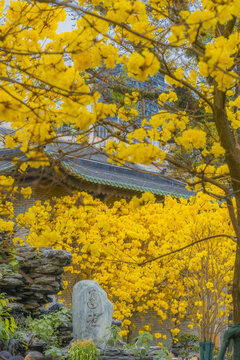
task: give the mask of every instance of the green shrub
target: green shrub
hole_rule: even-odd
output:
[[[100,354],[97,348],[94,344],[92,340],[88,340],[81,340],[83,341],[76,340],[70,347],[68,351],[71,360],[100,360]]]
[[[127,348],[132,350],[132,352],[134,356],[134,358],[141,358],[139,359],[146,357],[150,350],[151,345],[153,340],[153,338],[152,334],[146,331],[144,331],[139,334],[139,336],[135,338],[133,344],[127,344]],[[153,360],[160,360],[164,359],[167,360],[171,360],[171,357],[166,347],[163,346],[158,349],[160,350],[156,350],[153,355]]]
[[[144,331],[138,335],[133,341],[133,344],[127,344],[126,347],[127,348],[131,350],[134,356],[134,357],[141,358],[145,357],[149,351],[150,347],[152,343],[153,338],[152,334],[146,331]]]
[[[175,346],[181,356],[188,356],[190,352],[191,353],[195,353],[199,352],[199,350],[198,337],[195,335],[186,333],[181,335],[178,338],[178,342]]]
[[[110,347],[115,347],[118,341],[122,341],[123,340],[121,336],[120,337],[119,332],[121,332],[121,328],[115,325],[110,326],[112,327],[107,327],[106,330],[108,330],[109,334],[104,336],[104,344]]]
[[[50,342],[53,344],[57,344],[57,329],[62,325],[70,320],[70,318],[68,314],[67,313],[67,309],[64,308],[60,310],[60,311],[45,315],[42,316],[38,319],[33,319],[30,317],[28,317],[26,322],[29,329],[33,334],[38,334],[39,338],[45,341]]]
[[[14,333],[17,327],[15,323],[14,317],[10,315],[8,305],[9,307],[9,300],[5,297],[6,293],[1,293],[0,296],[0,339],[4,339],[9,340],[11,335]]]
[[[161,348],[159,350],[154,353],[153,360],[171,360],[172,358],[168,350],[165,346],[161,346]]]
[[[146,331],[144,331],[137,336],[134,340],[135,341],[134,346],[132,349],[133,353],[135,356],[139,356],[141,358],[146,356],[149,351],[151,344],[152,344],[153,338],[152,334]]]

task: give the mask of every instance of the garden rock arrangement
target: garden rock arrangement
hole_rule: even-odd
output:
[[[0,264],[0,293],[5,294],[7,298],[14,299],[8,305],[9,311],[9,315],[15,318],[16,325],[18,326],[17,331],[10,338],[0,339],[0,349],[7,350],[15,355],[20,354],[24,356],[27,350],[43,352],[51,346],[54,342],[63,347],[67,346],[72,340],[72,321],[71,314],[60,304],[55,304],[45,309],[42,306],[53,301],[52,296],[56,294],[63,289],[62,275],[64,271],[64,267],[72,264],[72,255],[66,251],[43,248],[38,249],[26,245],[26,246],[17,247],[16,255],[13,261],[6,263]]]
[[[18,326],[17,332],[8,340],[0,340],[0,347],[14,355],[20,354],[25,357],[27,351],[38,351],[42,353],[52,347],[57,347],[59,358],[62,356],[67,355],[67,347],[71,342],[73,338],[72,333],[72,320],[71,313],[61,304],[56,303],[47,309],[41,309],[32,315],[24,316],[16,318],[16,323]]]
[[[23,246],[18,248],[17,247],[18,254],[16,257],[17,263],[15,271],[9,265],[3,264],[0,265],[0,293],[6,293],[8,297],[14,298],[13,312],[35,311],[43,305],[52,301],[51,295],[57,294],[63,287],[61,274],[64,272],[64,267],[71,265],[72,259],[72,255],[66,251],[59,250],[40,248],[38,252],[35,247]]]
[[[17,255],[12,263],[5,263],[0,265],[0,293],[6,293],[7,297],[13,297],[14,303],[9,302],[10,313],[15,319],[17,330],[10,338],[0,339],[0,349],[7,350],[12,354],[25,356],[28,351],[37,351],[52,356],[57,359],[72,359],[69,349],[73,344],[73,336],[72,313],[57,302],[46,309],[42,306],[52,301],[51,296],[62,290],[62,275],[65,266],[71,265],[72,259],[71,254],[65,251],[42,248],[38,250],[34,247],[24,246],[17,248]],[[118,340],[113,342],[113,346],[109,347],[111,333],[107,334],[99,325],[103,321],[105,327],[110,326],[120,327],[122,322],[112,319],[113,306],[107,298],[107,294],[99,287],[98,283],[91,281],[83,281],[84,291],[76,297],[78,303],[74,305],[80,309],[75,315],[81,323],[84,330],[84,337],[96,339],[98,359],[107,360],[117,360],[138,359],[153,360],[155,348],[148,347],[143,356],[141,347],[136,350],[129,348],[127,344]],[[97,335],[100,330],[101,337]]]

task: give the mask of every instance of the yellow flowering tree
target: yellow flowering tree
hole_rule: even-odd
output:
[[[114,305],[115,318],[123,320],[123,335],[127,335],[134,326],[133,320],[135,314],[145,314],[153,309],[161,321],[170,318],[172,323],[172,335],[174,340],[179,332],[179,325],[188,318],[190,328],[198,327],[200,340],[214,339],[227,323],[229,314],[232,309],[232,297],[230,291],[232,280],[236,244],[232,238],[233,230],[227,216],[228,208],[210,200],[208,195],[200,194],[189,201],[184,200],[178,201],[168,196],[163,204],[155,203],[153,195],[146,193],[139,199],[134,197],[129,204],[124,200],[117,202],[110,208],[99,200],[95,200],[85,193],[77,193],[71,196],[56,199],[52,205],[49,201],[43,203],[39,202],[23,214],[18,215],[17,220],[19,226],[24,227],[27,231],[26,240],[31,245],[48,246],[73,252],[73,264],[68,270],[84,279],[97,280],[107,292]],[[163,333],[156,333],[157,338],[165,337]],[[79,205],[79,198],[82,198],[83,204]],[[180,253],[178,248],[183,248]]]
[[[181,178],[185,177],[191,185],[202,189],[219,200],[226,202],[237,241],[233,288],[234,321],[240,323],[240,173],[239,120],[239,48],[240,44],[239,21],[240,5],[239,0],[98,0],[82,0],[70,2],[58,0],[22,1],[14,0],[10,3],[0,0],[1,20],[0,26],[1,60],[0,94],[1,120],[10,122],[14,132],[5,137],[5,145],[10,148],[19,147],[26,155],[27,161],[18,161],[20,171],[26,171],[29,166],[44,166],[50,162],[42,152],[44,145],[61,142],[67,146],[69,139],[60,135],[59,129],[66,124],[77,131],[73,141],[82,149],[88,147],[87,138],[96,126],[103,124],[109,131],[111,139],[105,148],[111,160],[122,164],[126,161],[147,164],[154,163],[157,168],[164,160]],[[153,81],[148,94],[139,89],[139,101],[143,101],[145,94],[150,99],[158,99],[161,110],[149,117],[137,112],[134,102],[127,99],[125,104],[104,104],[96,87],[96,80],[105,70],[110,71],[118,63],[138,82],[151,81],[150,77],[163,74],[170,88],[162,94]],[[183,109],[176,106],[177,96],[171,87],[186,87],[199,106],[195,110],[187,107]],[[59,31],[69,12],[73,13],[73,31]],[[121,123],[113,123],[110,118],[118,113]],[[135,119],[141,120],[141,129],[136,129]],[[170,153],[168,143],[174,144],[174,149]],[[105,77],[104,87],[108,86],[109,77]],[[128,94],[137,91],[129,87]],[[63,156],[65,151],[61,148],[58,153]],[[235,359],[240,349],[235,351]],[[157,141],[160,146],[152,145]]]

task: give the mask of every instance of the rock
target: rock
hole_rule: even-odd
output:
[[[100,350],[101,360],[137,360],[135,359],[144,360],[153,360],[155,356],[156,359],[156,351],[160,350],[160,348],[158,347],[151,347],[149,352],[146,356],[141,358],[137,355],[133,353],[131,349],[127,349],[111,348],[102,346],[98,346],[99,350]],[[161,358],[161,360],[165,360],[163,359]]]
[[[5,349],[3,350],[9,351],[12,355],[23,354],[25,353],[26,349],[26,344],[23,340],[19,339],[12,339],[10,340],[6,340],[3,342],[2,343],[0,339],[0,350]],[[0,358],[1,360],[1,356]]]
[[[128,349],[109,348],[105,348],[100,350],[101,359],[104,360],[134,360],[135,358],[133,355],[132,351]]]
[[[31,269],[31,271],[34,271],[35,268],[40,268],[42,264],[43,263],[39,260],[31,261],[30,263],[29,259],[27,262],[25,261],[22,263],[21,268],[26,271],[27,269]]]
[[[19,273],[15,272],[10,268],[4,264],[0,264],[0,292],[6,293],[8,297],[12,297],[16,301],[24,306],[24,308],[31,312],[35,311],[50,300],[50,295],[56,295],[62,288],[62,279],[60,275],[64,272],[63,267],[71,265],[72,255],[65,251],[40,248],[39,251],[34,247],[27,246],[17,247],[17,259],[19,263]]]
[[[22,279],[16,277],[17,274],[12,274],[12,277],[10,274],[5,276],[4,277],[4,273],[2,279],[0,282],[0,287],[5,286],[12,287],[14,288],[18,286],[22,286]]]
[[[46,312],[44,313],[49,314],[60,311],[63,307],[64,308],[63,304],[59,303],[56,303],[52,305],[48,307],[49,308],[44,311]]]
[[[16,318],[21,318],[19,317],[25,316],[23,315],[27,312],[26,311],[23,304],[20,304],[16,302],[14,303],[9,303],[8,307],[10,314]]]
[[[44,352],[44,351],[48,346],[47,342],[44,341],[40,339],[34,339],[30,345],[29,343],[29,347],[28,349],[32,351],[35,351]]]
[[[55,282],[55,279],[56,277],[52,275],[47,275],[49,276],[44,275],[46,276],[42,276],[38,278],[37,277],[34,283],[37,284],[44,285],[48,285],[52,286],[50,285]]]
[[[112,319],[112,325],[114,325],[120,327],[122,326],[122,321],[120,320]]]
[[[44,262],[49,263],[56,265],[61,264],[62,267],[68,266],[72,259],[72,258],[71,254],[66,251],[62,250],[58,250],[42,248],[40,251],[44,259],[43,263]]]
[[[31,351],[26,354],[29,356],[29,359],[40,360],[44,360],[45,358],[43,354],[38,351]]]
[[[61,266],[59,269],[59,266],[54,265],[50,263],[49,264],[45,264],[43,269],[39,268],[37,269],[39,270],[34,272],[40,275],[41,274],[54,274],[58,275],[63,273],[64,271]]]
[[[99,344],[109,333],[106,328],[111,326],[113,313],[113,305],[107,298],[107,294],[99,285],[96,281],[84,280],[79,282],[74,286],[72,299],[73,321],[73,328],[74,338],[79,340],[91,338],[95,344]]]

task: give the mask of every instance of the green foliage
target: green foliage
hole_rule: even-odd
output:
[[[154,353],[153,360],[163,360],[161,359],[167,360],[171,360],[172,358],[168,350],[165,346],[162,346],[159,350]]]
[[[48,348],[44,353],[45,357],[46,356],[56,357],[59,360],[63,360],[64,358],[62,354],[61,349],[56,346],[52,346]]]
[[[15,323],[14,317],[11,316],[9,312],[11,310],[8,308],[9,304],[9,300],[4,296],[6,295],[5,293],[1,293],[0,296],[0,339],[4,339],[9,340],[12,333],[13,334],[14,333],[17,327]]]
[[[181,356],[188,356],[190,352],[191,353],[199,352],[198,337],[195,335],[186,333],[181,335],[178,338],[178,342],[175,346]]]
[[[122,91],[121,89],[116,89],[111,91],[112,95],[113,102],[118,104],[122,104],[124,99],[125,95]]]
[[[133,350],[133,353],[137,353],[140,357],[145,357],[149,351],[151,345],[153,340],[153,338],[152,334],[146,331],[144,331],[137,337],[135,338],[135,342]]]
[[[38,334],[39,338],[45,341],[48,341],[49,339],[54,337],[54,333],[55,333],[54,327],[52,323],[52,318],[49,318],[47,314],[47,317],[42,318],[38,319],[34,319],[34,320],[30,317],[27,318],[27,324],[30,330],[33,334]]]
[[[110,334],[109,336],[109,334],[105,336],[104,337],[104,342],[107,346],[111,347],[115,347],[118,341],[122,341],[122,337],[119,334],[119,333],[121,330],[121,328],[115,325],[110,326],[112,327],[108,327],[106,328]]]
[[[43,256],[43,255],[40,251],[36,251],[36,253],[35,258],[38,259],[42,258]]]
[[[15,259],[12,260],[5,264],[2,264],[1,267],[0,271],[2,275],[8,274],[14,272],[12,273],[17,273],[18,271],[19,265],[19,261]]]
[[[6,270],[10,270],[15,273],[17,273],[19,266],[19,261],[15,259],[11,260],[6,266]]]
[[[38,319],[33,319],[30,317],[27,318],[27,325],[32,334],[38,334],[39,338],[45,341],[50,341],[51,339],[51,343],[56,344],[57,344],[57,329],[63,324],[69,321],[70,319],[69,315],[67,313],[67,309],[62,308],[60,311],[45,315],[42,316]]]
[[[78,340],[74,342],[71,346],[68,351],[71,360],[100,360],[100,354],[97,348],[94,344],[91,339],[89,340],[84,340],[80,341]]]
[[[150,350],[151,345],[153,340],[153,338],[152,334],[146,331],[145,331],[141,333],[140,332],[139,336],[134,339],[134,343],[133,344],[129,344],[128,343],[127,348],[132,350],[132,352],[135,358],[141,358],[139,359],[146,357]],[[171,360],[171,357],[166,347],[162,346],[162,347],[155,351],[153,355],[153,360],[163,360],[161,359],[167,360]]]
[[[225,358],[227,360],[231,360],[233,355],[232,351],[228,351],[227,353],[226,351]]]
[[[134,357],[141,358],[145,357],[149,351],[150,347],[152,343],[153,338],[152,334],[146,331],[144,331],[138,335],[133,341],[134,341],[133,344],[127,344],[126,348],[131,349],[131,350],[134,356]]]

